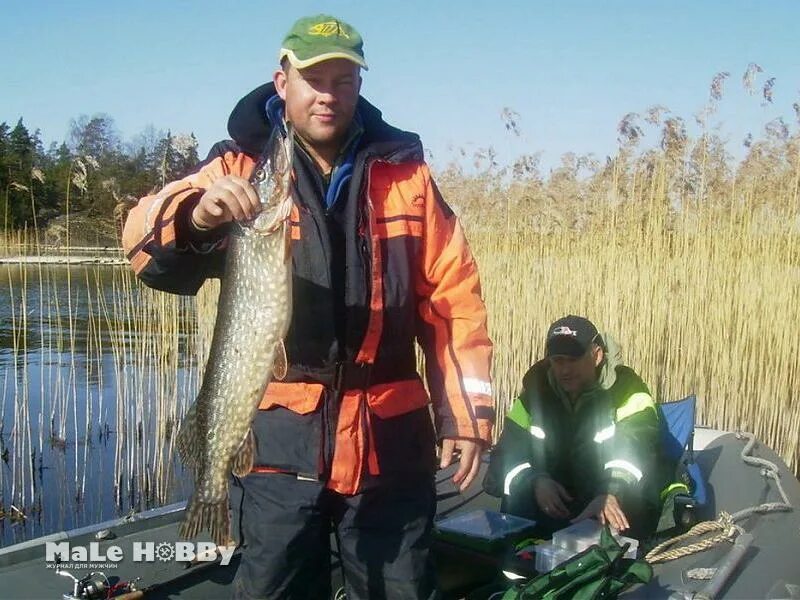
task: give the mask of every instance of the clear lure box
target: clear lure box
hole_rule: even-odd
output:
[[[598,544],[603,527],[599,522],[593,519],[586,519],[553,533],[552,545],[571,551],[573,555],[585,550],[594,544]],[[624,558],[635,558],[638,550],[638,540],[620,535],[612,532],[615,539],[622,546],[629,542],[630,544]]]

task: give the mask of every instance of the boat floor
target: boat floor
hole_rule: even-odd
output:
[[[20,599],[59,598],[73,587],[70,580],[55,573],[54,565],[45,562],[44,541],[69,541],[74,545],[95,541],[95,531],[110,528],[116,537],[100,542],[101,550],[115,544],[123,549],[124,558],[111,568],[75,568],[67,569],[80,578],[92,570],[103,571],[112,583],[140,578],[138,588],[146,590],[145,599],[210,599],[230,597],[232,580],[239,562],[238,553],[227,567],[214,563],[200,563],[192,567],[174,561],[132,562],[133,542],[174,543],[177,539],[177,527],[182,515],[182,505],[173,506],[73,532],[56,534],[0,550],[0,599]],[[800,483],[771,449],[757,442],[754,455],[776,463],[779,467],[783,486],[795,510],[788,512],[756,514],[738,524],[754,535],[754,542],[723,591],[723,598],[795,598],[793,590],[800,590],[800,570]],[[745,443],[733,434],[726,434],[711,441],[707,447],[695,453],[703,472],[708,474],[709,502],[698,514],[700,520],[713,519],[723,510],[730,513],[765,502],[779,502],[780,497],[774,483],[762,476],[759,468],[745,465],[739,455]],[[445,598],[480,599],[499,589],[499,558],[438,541],[435,550],[438,575]],[[703,567],[714,567],[727,553],[732,544],[724,543],[707,551],[654,566],[654,578],[649,584],[631,589],[622,596],[627,599],[666,598],[677,591],[690,592],[702,589],[705,582],[688,580],[687,570]],[[479,483],[460,495],[450,481],[452,468],[438,474],[439,504],[437,518],[482,508],[497,509],[499,501],[481,492]],[[332,555],[333,593],[342,585],[341,571],[334,551]]]

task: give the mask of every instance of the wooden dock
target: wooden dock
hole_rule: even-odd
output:
[[[54,246],[42,246],[38,250],[24,249],[20,248],[18,253],[0,257],[0,264],[37,264],[60,265],[108,265],[112,266],[128,264],[120,247],[73,247],[68,249]]]

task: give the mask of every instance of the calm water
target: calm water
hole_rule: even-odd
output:
[[[155,293],[136,284],[126,267],[91,266],[87,267],[0,265],[0,486],[0,507],[6,516],[0,519],[0,547],[56,531],[82,526],[187,498],[187,478],[173,452],[173,433],[186,406],[193,400],[198,381],[193,300]],[[12,505],[23,511],[27,518],[20,520]]]

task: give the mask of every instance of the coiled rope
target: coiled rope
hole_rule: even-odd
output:
[[[653,564],[673,560],[709,549],[716,545],[725,541],[733,542],[737,536],[744,532],[743,528],[736,523],[754,514],[765,514],[771,512],[794,510],[780,482],[780,474],[777,467],[772,461],[750,455],[757,439],[752,433],[736,432],[736,438],[748,440],[741,453],[742,460],[748,465],[761,467],[761,475],[772,480],[775,484],[783,502],[769,502],[746,508],[732,514],[722,511],[716,520],[701,522],[692,527],[688,532],[665,541],[653,548],[645,557],[646,562]],[[684,546],[672,547],[684,541],[713,532],[719,532],[710,537]]]

